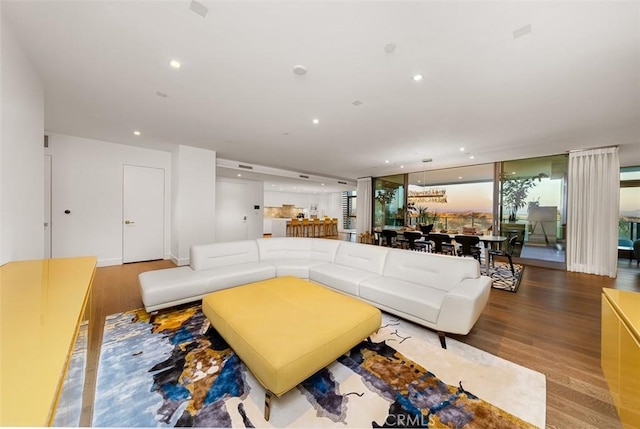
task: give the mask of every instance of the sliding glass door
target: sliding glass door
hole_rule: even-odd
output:
[[[501,215],[500,234],[509,237],[518,234],[517,256],[527,259],[534,259],[565,264],[566,223],[567,172],[568,155],[553,156],[502,162],[500,172],[500,211]]]
[[[407,204],[408,214],[407,221],[408,225],[413,226],[419,223],[434,224],[434,230],[439,232],[462,233],[464,228],[468,229],[474,229],[479,233],[486,233],[491,229],[493,217],[493,177],[494,167],[492,163],[472,166],[410,173],[408,177],[408,191]]]
[[[403,227],[405,223],[405,174],[386,176],[373,179],[373,199],[374,205],[373,222],[374,230],[389,229],[398,229]]]

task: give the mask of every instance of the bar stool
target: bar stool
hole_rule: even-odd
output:
[[[320,235],[321,226],[320,221],[318,218],[314,218],[312,223],[311,226],[311,236],[314,237],[319,237]]]
[[[300,225],[297,218],[295,218],[288,222],[287,221],[286,234],[286,235],[291,237],[295,237],[299,236],[299,231]]]
[[[310,232],[311,226],[308,218],[303,218],[299,227],[300,229],[300,235],[304,237],[308,237],[310,236]]]
[[[332,222],[331,229],[332,227],[331,235],[337,237],[338,235],[338,219],[336,218],[332,218]]]
[[[327,237],[331,236],[332,226],[331,219],[329,218],[325,218],[324,221],[324,234],[323,236]]]

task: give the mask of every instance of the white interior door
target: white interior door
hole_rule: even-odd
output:
[[[164,169],[127,165],[123,165],[123,263],[162,259],[164,255],[164,174]]]
[[[228,181],[218,180],[216,184],[216,242],[225,242],[241,240],[246,240],[248,237],[248,227],[247,222],[248,218],[247,187],[244,183],[239,183]]]
[[[52,176],[52,160],[51,155],[44,155],[44,257],[46,259],[51,258],[51,240],[52,236],[51,229],[51,192],[52,186],[51,182]]]

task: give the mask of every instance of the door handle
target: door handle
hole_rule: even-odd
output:
[[[136,222],[132,221],[126,220],[124,223],[128,225],[130,224],[134,224]]]

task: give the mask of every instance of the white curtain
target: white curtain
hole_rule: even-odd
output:
[[[357,184],[356,229],[357,236],[365,232],[371,232],[372,228],[371,216],[372,210],[372,178],[370,177],[358,178]]]
[[[579,272],[617,277],[617,251],[620,169],[617,147],[573,152],[569,153],[569,173],[567,237],[567,271]]]

